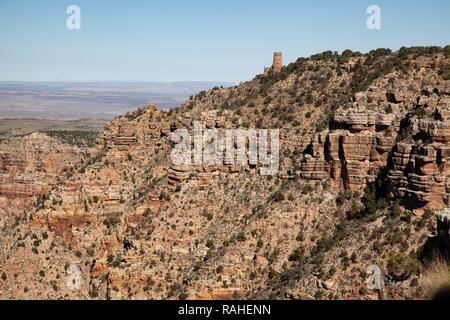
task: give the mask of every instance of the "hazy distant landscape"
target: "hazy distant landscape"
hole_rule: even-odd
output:
[[[36,132],[52,132],[56,131],[67,132],[67,131],[74,132],[101,132],[108,120],[96,119],[61,120],[39,119],[0,119],[0,141],[13,136],[21,136]]]
[[[169,83],[159,82],[55,82],[0,82],[0,119],[21,119],[25,118],[65,120],[84,119],[88,118],[109,120],[128,111],[150,104],[155,104],[160,108],[166,110],[181,104],[191,95],[195,94],[202,90],[210,89],[216,86],[229,86],[233,83],[217,82],[201,82],[197,81],[189,82],[173,82]]]

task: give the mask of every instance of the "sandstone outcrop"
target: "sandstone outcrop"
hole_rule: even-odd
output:
[[[382,132],[377,132],[392,125],[395,119],[395,115],[391,114],[378,113],[362,108],[346,110],[337,110],[333,121],[338,129],[327,134],[319,134],[312,137],[310,145],[305,150],[306,156],[300,167],[300,173],[301,177],[313,180],[320,180],[330,178],[350,189],[357,189],[375,180],[379,171],[387,162],[389,153],[395,142],[393,137],[388,137]]]
[[[151,105],[114,119],[98,137],[95,149],[81,150],[59,143],[55,146],[38,135],[9,144],[1,143],[0,252],[0,274],[5,273],[6,280],[0,279],[0,298],[51,299],[231,299],[235,298],[342,299],[375,299],[377,294],[366,291],[363,272],[368,264],[381,264],[388,274],[407,274],[400,280],[396,279],[392,295],[398,298],[422,298],[413,283],[420,275],[416,254],[426,239],[434,218],[428,209],[435,211],[445,206],[449,199],[447,126],[449,113],[449,88],[436,57],[445,53],[425,54],[423,59],[396,57],[396,52],[380,55],[378,51],[365,55],[337,56],[331,52],[285,66],[275,75],[268,75],[228,88],[215,88],[200,93],[178,108],[166,112]],[[202,121],[202,129],[269,128],[280,129],[280,166],[277,176],[260,176],[258,165],[243,164],[185,165],[174,164],[171,158],[173,132],[184,127],[192,133],[195,121]],[[385,207],[367,216],[350,216],[353,211],[362,212],[365,204],[361,189],[380,178],[388,196],[401,202],[385,200]],[[81,268],[81,290],[70,290],[66,284],[70,264]],[[438,215],[440,234],[446,234],[447,219]]]
[[[315,134],[305,150],[305,156],[300,167],[300,176],[307,179],[320,180],[331,178],[348,189],[359,189],[376,180],[384,166],[391,169],[387,175],[390,196],[401,198],[412,208],[420,208],[426,206],[435,209],[440,209],[449,202],[449,171],[448,167],[450,127],[450,121],[448,117],[448,96],[436,97],[433,101],[428,97],[420,96],[413,100],[410,93],[400,94],[390,92],[378,93],[371,91],[357,93],[348,107],[338,109],[334,115],[333,124],[335,130],[327,134]],[[388,107],[392,110],[395,104],[404,104],[416,100],[418,104],[412,104],[411,108],[416,108],[419,103],[427,107],[431,106],[436,119],[418,119],[407,113],[376,111]],[[403,141],[395,136],[400,129],[410,134],[410,142]],[[430,145],[425,145],[415,142],[423,140]],[[445,93],[446,87],[440,87]]]
[[[74,166],[84,159],[89,151],[83,150],[79,147],[63,144],[55,138],[50,137],[42,133],[35,133],[22,137],[15,137],[1,143],[0,152],[0,202],[4,204],[0,208],[0,216],[6,212],[14,214],[14,206],[24,207],[24,204],[29,204],[39,196],[44,196],[49,190],[51,185],[54,185],[63,174],[69,174]],[[22,203],[18,203],[19,198]]]

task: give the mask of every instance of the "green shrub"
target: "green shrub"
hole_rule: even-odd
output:
[[[241,242],[245,242],[247,239],[244,232],[243,231],[239,233],[237,237],[237,241]]]
[[[85,147],[94,147],[96,139],[99,133],[100,132],[88,131],[68,131],[65,130],[61,131],[44,131],[43,133],[48,136],[57,138],[63,142],[72,146]]]
[[[364,191],[365,195],[364,196],[364,200],[365,210],[367,214],[372,215],[377,212],[377,205],[376,188],[375,184],[371,184],[365,187]]]
[[[402,280],[408,279],[412,275],[417,275],[422,271],[422,266],[419,260],[415,257],[410,256],[402,253],[397,253],[391,255],[388,260],[387,267],[389,273],[397,279]]]
[[[284,194],[279,190],[277,191],[270,196],[270,200],[276,202],[280,202],[285,200]]]
[[[180,293],[179,298],[179,300],[186,300],[188,298],[188,294],[184,292],[182,293]]]
[[[289,261],[293,261],[297,262],[302,263],[306,261],[305,252],[305,248],[302,246],[300,246],[295,249],[293,253],[292,252],[288,258]]]
[[[341,190],[335,200],[337,205],[340,206],[345,202],[346,197],[346,193],[342,191]]]

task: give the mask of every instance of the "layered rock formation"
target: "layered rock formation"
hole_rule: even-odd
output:
[[[44,196],[62,175],[69,174],[75,165],[79,163],[85,158],[89,150],[63,144],[56,139],[41,133],[34,133],[21,138],[11,138],[1,143],[0,148],[0,215],[11,214],[22,214],[21,210],[34,200],[39,196]]]
[[[315,180],[332,178],[348,189],[357,190],[375,181],[383,168],[388,167],[389,195],[403,199],[411,208],[428,207],[434,209],[439,209],[448,204],[449,196],[448,179],[449,173],[448,164],[450,132],[447,131],[450,124],[448,116],[449,99],[446,94],[431,97],[423,96],[411,97],[411,93],[376,92],[376,91],[359,92],[354,98],[354,102],[336,111],[333,121],[334,131],[326,134],[317,134],[312,137],[309,145],[305,150],[305,158],[301,165],[300,175],[304,178]],[[422,108],[437,120],[418,119],[415,115],[417,108]],[[437,92],[448,92],[450,88],[448,82],[433,90]],[[396,108],[400,112],[393,112]]]
[[[14,211],[14,216],[0,215],[0,271],[6,275],[0,282],[0,298],[53,299],[191,299],[240,298],[339,299],[376,298],[376,293],[366,290],[364,271],[369,264],[381,265],[387,273],[396,275],[392,298],[422,298],[414,284],[420,275],[417,253],[427,237],[432,223],[432,213],[421,215],[424,209],[444,207],[447,198],[448,152],[447,130],[449,87],[441,64],[449,59],[442,50],[404,56],[384,50],[346,57],[327,52],[318,57],[302,59],[281,69],[279,73],[257,78],[232,88],[215,88],[197,95],[178,108],[166,112],[150,106],[126,114],[110,122],[99,136],[95,150],[85,150],[85,156],[68,146],[47,144],[44,137],[30,138],[24,153],[18,151],[22,143],[1,145],[2,191],[2,211]],[[280,167],[277,175],[263,177],[258,174],[259,165],[205,164],[181,165],[171,162],[172,132],[183,127],[192,132],[195,121],[202,121],[202,129],[253,128],[280,128]],[[358,191],[381,176],[391,198],[401,199],[401,206],[393,202],[367,217],[349,217],[348,213],[364,205],[359,192],[341,194],[345,190]],[[80,266],[81,290],[70,290],[67,285],[69,265]],[[24,200],[35,200],[31,206]]]

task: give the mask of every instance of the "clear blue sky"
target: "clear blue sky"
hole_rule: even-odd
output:
[[[379,47],[388,47],[395,50],[402,46],[423,45],[450,45],[450,1],[363,0],[263,1],[228,0],[224,1],[197,1],[191,0],[175,1],[51,0],[0,0],[0,80],[134,80],[167,81],[202,80],[227,81],[242,81],[250,79],[271,64],[273,51],[282,51],[285,65],[301,56],[306,56],[326,50],[341,51],[347,48],[364,52]],[[66,8],[73,3],[81,8],[81,30],[70,31],[66,27]],[[367,30],[366,25],[366,9],[371,3],[381,7],[381,30]]]

